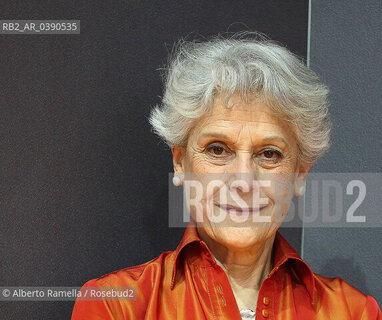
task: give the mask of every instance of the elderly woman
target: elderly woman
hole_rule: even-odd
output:
[[[327,90],[314,73],[289,51],[269,40],[235,37],[227,39],[218,37],[206,42],[180,42],[168,68],[162,105],[152,111],[150,122],[156,132],[171,147],[175,174],[173,180],[176,186],[186,186],[188,180],[196,181],[200,192],[199,205],[189,205],[196,191],[185,190],[188,211],[191,217],[183,238],[175,251],[162,253],[159,257],[141,265],[120,270],[87,282],[83,288],[136,287],[135,300],[105,298],[95,301],[77,299],[71,319],[232,319],[382,319],[381,312],[375,300],[359,291],[340,278],[328,278],[315,274],[280,234],[278,228],[287,214],[292,198],[303,194],[307,175],[314,162],[328,150],[331,123],[328,111]]]

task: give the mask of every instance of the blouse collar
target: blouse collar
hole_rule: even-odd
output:
[[[306,288],[311,300],[311,303],[314,303],[314,296],[315,284],[314,275],[311,269],[308,265],[278,231],[277,231],[274,242],[273,249],[274,258],[273,263],[273,268],[270,273],[269,277],[280,269],[281,266],[287,263],[292,266],[292,271],[299,278]],[[206,254],[206,258],[211,264],[215,263],[211,253],[205,242],[201,240],[197,231],[196,223],[191,219],[188,224],[182,239],[177,247],[175,251],[172,269],[171,289],[174,288],[177,271],[179,271],[179,261],[181,253],[192,243],[199,245]]]

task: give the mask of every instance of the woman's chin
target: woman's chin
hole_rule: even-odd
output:
[[[270,229],[268,228],[260,228],[247,227],[235,228],[229,227],[231,228],[219,228],[218,230],[214,230],[213,233],[215,237],[215,241],[220,243],[227,247],[234,249],[246,249],[252,247],[258,243],[262,242],[268,237]]]

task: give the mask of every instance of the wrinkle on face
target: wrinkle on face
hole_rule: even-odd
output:
[[[232,107],[227,109],[218,95],[215,99],[211,111],[200,119],[195,125],[191,131],[188,139],[182,166],[184,171],[198,177],[204,186],[217,175],[206,175],[210,174],[217,174],[224,184],[240,179],[252,184],[254,180],[271,180],[271,186],[262,188],[257,192],[255,186],[246,191],[237,189],[239,195],[247,205],[255,203],[259,197],[267,199],[269,204],[262,214],[267,216],[274,217],[279,209],[279,201],[276,192],[276,185],[280,186],[292,182],[292,175],[296,170],[298,163],[298,147],[294,132],[288,123],[275,115],[269,106],[264,103],[261,99],[253,95],[247,102],[242,101],[237,93],[231,97]],[[249,223],[244,227],[223,228],[206,219],[206,223],[203,227],[205,234],[213,243],[217,243],[230,250],[257,250],[267,239],[271,239],[279,226],[277,222],[263,225]],[[216,207],[210,209],[206,204],[210,201],[219,203],[218,189],[204,194],[202,200],[204,215],[211,211],[218,213],[220,209]],[[224,146],[227,150],[224,157],[216,158],[208,152],[208,148],[216,144]],[[274,164],[264,160],[264,150],[279,150],[282,155]],[[232,192],[228,187],[227,198],[227,204],[233,204]],[[285,205],[281,210],[286,213],[289,205]]]
[[[284,167],[278,169],[282,171],[285,170],[294,171],[297,157],[297,146],[294,132],[290,129],[289,124],[275,116],[270,108],[255,96],[251,96],[247,103],[241,101],[240,96],[234,94],[231,98],[232,107],[226,109],[218,95],[214,102],[211,112],[203,117],[194,128],[189,136],[187,148],[187,154],[192,165],[189,169],[191,171],[203,171],[214,170],[209,164],[208,160],[203,153],[205,147],[206,141],[214,140],[229,144],[235,151],[235,157],[243,157],[249,162],[253,153],[262,146],[264,146],[273,142],[278,148],[282,149],[284,157],[283,161]],[[228,163],[217,163],[217,167],[222,167],[227,168]],[[270,137],[276,137],[271,140],[266,140]]]

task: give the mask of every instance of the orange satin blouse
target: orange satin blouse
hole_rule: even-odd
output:
[[[191,221],[187,227],[183,237],[176,250],[163,253],[158,257],[144,264],[120,270],[87,282],[83,287],[137,287],[137,298],[133,301],[124,300],[114,301],[107,300],[95,301],[76,300],[71,320],[86,320],[111,319],[115,320],[132,319],[142,320],[177,319],[187,320],[212,319],[242,320],[228,279],[222,268],[216,264],[207,246],[199,237],[195,224]],[[282,236],[277,231],[272,252],[273,268],[261,286],[257,303],[256,319],[274,320],[309,319],[325,320],[332,319],[336,320],[349,319],[359,320],[372,319],[382,320],[382,315],[375,299],[364,294],[340,278],[327,278],[314,273]]]

